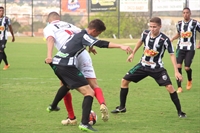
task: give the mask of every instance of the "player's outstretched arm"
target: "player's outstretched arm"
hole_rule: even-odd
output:
[[[51,36],[50,35],[47,39],[47,58],[45,60],[46,63],[48,64],[52,62],[52,56],[54,45],[54,38]]]
[[[136,44],[132,52],[127,59],[128,62],[132,62],[135,54],[139,48],[140,48],[142,44],[142,40],[140,39]]]
[[[183,79],[182,75],[180,74],[178,70],[177,65],[176,59],[174,54],[170,54],[170,57],[174,68],[175,76],[176,80],[182,81]]]
[[[129,46],[118,44],[112,43],[110,42],[108,46],[108,48],[119,48],[125,51],[126,51],[127,54],[131,54],[132,52],[132,48]]]
[[[199,42],[197,45],[197,49],[200,49],[200,39]]]
[[[15,40],[15,38],[12,27],[11,25],[8,25],[10,33],[11,33],[12,37],[12,42],[16,41]]]
[[[178,33],[173,37],[172,38],[170,41],[172,42],[180,37],[180,34]]]

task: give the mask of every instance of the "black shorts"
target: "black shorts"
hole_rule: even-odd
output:
[[[164,86],[172,84],[167,72],[166,69],[162,68],[150,69],[152,68],[142,66],[140,63],[136,65],[136,66],[129,70],[129,71],[123,78],[123,79],[137,83],[138,82],[148,76],[149,76],[155,79],[155,80],[158,84],[160,86]]]
[[[183,59],[184,61],[185,67],[190,67],[192,63],[193,57],[194,59],[195,51],[191,51],[181,50],[176,50],[176,56],[177,64],[182,64],[183,63]]]
[[[86,80],[84,76],[76,67],[68,66],[64,66],[52,65],[51,63],[51,66],[57,76],[62,82],[65,86],[67,86],[71,89],[75,89],[80,87],[83,86],[88,85],[88,81]]]
[[[4,50],[6,47],[7,40],[0,40],[0,51],[4,51]]]

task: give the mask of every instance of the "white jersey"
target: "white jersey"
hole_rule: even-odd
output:
[[[53,37],[55,42],[54,46],[55,46],[57,50],[61,50],[59,49],[67,42],[69,37],[73,34],[77,34],[77,33],[81,32],[81,29],[69,23],[62,21],[57,20],[52,22],[45,27],[43,31],[44,36],[46,39],[51,36]],[[92,60],[87,50],[84,50],[77,58],[76,67],[82,72],[86,79],[87,78],[96,78],[96,77],[93,66],[92,65]]]
[[[70,36],[73,34],[76,34],[80,32],[81,30],[81,29],[69,23],[62,21],[57,20],[55,21],[54,21],[49,24],[45,27],[43,31],[44,35],[44,36],[46,39],[50,36],[52,36],[55,40],[55,44],[54,44],[58,51],[61,47],[61,46],[65,44]]]

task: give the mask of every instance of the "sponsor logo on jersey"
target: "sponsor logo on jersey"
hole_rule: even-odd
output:
[[[59,63],[61,59],[62,58],[58,58],[54,57],[52,63],[55,64],[59,64]]]
[[[184,38],[190,38],[192,36],[192,32],[191,31],[187,31],[185,32],[181,32],[181,37]]]
[[[55,55],[63,58],[65,58],[70,54],[66,53],[63,53],[60,51]]]
[[[5,27],[4,26],[0,26],[0,31],[4,31],[5,29]]]
[[[147,56],[151,56],[152,57],[156,56],[159,52],[152,49],[145,49],[144,51],[144,55]]]

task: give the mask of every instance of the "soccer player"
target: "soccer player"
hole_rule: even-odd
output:
[[[187,80],[188,78],[186,89],[189,90],[192,88],[192,71],[191,67],[192,61],[194,57],[195,53],[195,49],[198,48],[199,50],[200,46],[200,39],[199,42],[196,46],[196,31],[200,32],[200,23],[196,20],[190,18],[191,14],[191,12],[189,8],[187,7],[183,9],[183,17],[184,19],[182,21],[178,21],[177,28],[177,33],[171,40],[172,43],[174,41],[172,40],[178,39],[176,54],[177,65],[179,73],[183,74],[182,73],[182,64],[184,60],[185,70],[187,74]],[[181,83],[178,79],[177,82],[178,88],[177,93],[181,93],[183,90],[181,84]]]
[[[62,93],[61,91],[57,93],[55,99],[62,99],[63,93],[65,94],[70,90],[68,89],[72,89],[76,88],[79,92],[83,94],[84,98],[82,106],[83,111],[82,112],[82,118],[81,122],[79,126],[80,129],[83,130],[91,132],[96,131],[96,130],[92,128],[92,126],[88,124],[89,120],[89,116],[91,109],[93,100],[94,92],[92,88],[89,85],[83,74],[76,67],[77,58],[86,47],[87,46],[89,46],[92,50],[94,45],[103,48],[121,48],[129,53],[133,51],[132,50],[129,46],[125,46],[108,42],[108,41],[97,40],[95,37],[96,37],[103,32],[106,28],[104,24],[101,20],[97,19],[95,19],[89,23],[88,28],[87,30],[83,30],[79,33],[74,35],[71,35],[66,42],[60,49],[54,57],[52,60],[52,54],[53,50],[51,45],[48,45],[48,48],[47,57],[45,60],[46,63],[50,64],[52,68],[57,76],[62,82],[64,85],[58,90],[62,90]],[[53,102],[51,105],[51,111],[57,110],[57,105],[58,103]]]
[[[4,9],[1,5],[0,8],[0,65],[2,60],[3,60],[5,64],[4,68],[3,69],[3,70],[7,70],[9,67],[10,66],[7,60],[7,56],[5,52],[5,50],[8,36],[7,38],[7,30],[9,27],[9,30],[12,36],[12,43],[13,41],[14,43],[15,39],[13,31],[11,24],[11,20],[8,17],[4,16]]]
[[[165,50],[167,50],[170,55],[171,61],[173,65],[176,79],[182,81],[182,76],[178,71],[176,61],[176,59],[174,55],[174,50],[169,38],[164,34],[160,32],[161,26],[161,19],[157,17],[154,17],[150,19],[149,26],[150,30],[146,30],[141,34],[141,38],[140,39],[133,50],[132,54],[128,57],[127,61],[132,62],[134,56],[137,51],[142,45],[144,43],[143,53],[142,57],[139,62],[135,67],[131,68],[123,78],[121,82],[120,101],[120,105],[116,107],[117,108],[110,113],[120,113],[126,112],[126,101],[128,93],[129,88],[129,84],[131,81],[136,83],[145,78],[149,76],[155,79],[159,86],[165,86],[170,95],[171,99],[175,106],[179,117],[186,117],[186,115],[181,109],[181,105],[177,94],[173,86],[172,85],[171,81],[166,69],[165,69],[163,65],[162,58],[164,55]]]
[[[79,33],[81,30],[73,25],[62,21],[60,21],[60,17],[58,13],[54,12],[52,12],[48,15],[48,19],[47,19],[50,24],[45,27],[44,31],[44,35],[47,40],[48,45],[51,45],[50,49],[53,49],[53,44],[55,44],[55,47],[59,50],[62,45],[64,45],[70,35]],[[98,86],[94,69],[92,65],[92,61],[90,56],[86,50],[83,50],[83,52],[81,52],[77,58],[76,66],[83,74],[88,81],[95,93],[95,97],[96,97],[100,105],[100,110],[102,114],[102,119],[103,121],[107,121],[109,117],[107,107],[105,106],[105,102],[104,98],[103,93],[100,87]],[[73,110],[71,93],[67,93],[64,98],[64,101],[66,108],[68,112],[68,117],[66,120],[62,120],[62,124],[66,125],[70,124],[73,125],[77,123]],[[122,46],[121,44],[120,48],[124,50],[128,49],[131,50],[129,46]],[[90,49],[91,51],[96,52],[94,49]],[[93,32],[89,33],[93,35]],[[91,22],[91,28],[93,25],[92,24]]]

